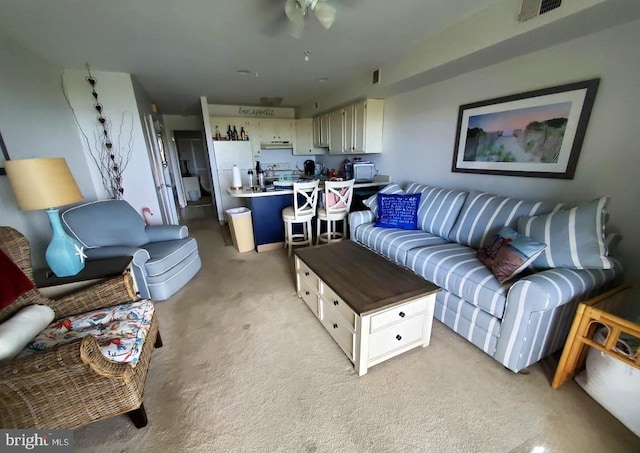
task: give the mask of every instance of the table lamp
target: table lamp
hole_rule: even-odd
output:
[[[83,197],[64,158],[36,158],[30,159],[7,160],[4,165],[19,208],[26,211],[46,209],[53,233],[52,239],[46,250],[45,258],[48,265],[55,275],[59,277],[65,277],[75,275],[84,268],[84,259],[83,248],[79,242],[68,235],[63,228],[57,207],[81,201]]]

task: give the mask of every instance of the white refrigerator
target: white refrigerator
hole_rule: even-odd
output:
[[[213,156],[210,149],[210,160],[211,170],[214,181],[214,190],[217,208],[218,218],[222,222],[225,218],[224,214],[227,209],[244,205],[243,199],[232,197],[228,194],[227,190],[232,184],[232,169],[234,164],[238,166],[240,170],[241,179],[243,186],[248,184],[248,170],[253,168],[253,156],[251,142],[247,141],[213,141]]]

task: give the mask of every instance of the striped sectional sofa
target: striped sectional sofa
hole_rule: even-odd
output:
[[[422,193],[418,213],[418,230],[376,227],[377,203],[375,196],[366,201],[371,210],[353,212],[348,216],[351,239],[405,267],[442,288],[436,299],[435,318],[443,323],[512,371],[518,372],[562,347],[566,338],[578,302],[603,291],[622,277],[622,267],[616,260],[607,258],[610,269],[581,269],[557,267],[532,272],[501,285],[489,269],[475,256],[483,242],[505,226],[516,229],[520,218],[563,212],[567,207],[557,203],[530,201],[480,192],[453,190],[412,183],[403,191],[399,185],[393,183],[380,191],[388,193]]]

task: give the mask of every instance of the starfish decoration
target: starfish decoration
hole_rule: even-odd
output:
[[[84,260],[88,257],[84,254],[83,249],[84,251],[84,246],[80,246],[80,247],[76,244],[74,244],[74,249],[75,247],[76,251],[75,255],[79,256],[81,264],[82,263],[84,263]]]

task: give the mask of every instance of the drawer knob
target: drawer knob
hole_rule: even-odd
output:
[[[401,335],[397,334],[395,338],[399,341],[402,339]]]
[[[305,276],[309,276],[309,272],[307,270],[305,273]]]
[[[309,291],[305,291],[306,295],[309,295],[310,294]]]
[[[334,302],[333,300],[334,306],[338,306],[339,305],[339,301],[338,300],[334,300]]]
[[[334,323],[333,326],[334,329],[337,329],[338,327],[337,323]]]
[[[399,314],[400,317],[403,318],[405,317],[405,313],[401,311]]]

